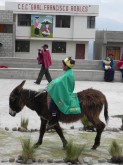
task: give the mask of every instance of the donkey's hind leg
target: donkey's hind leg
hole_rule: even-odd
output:
[[[62,128],[60,127],[59,122],[58,124],[54,126],[54,128],[61,139],[63,144],[63,148],[65,148],[67,144],[67,140],[65,138],[63,134]]]
[[[105,127],[105,125],[102,121],[98,120],[99,121],[95,123],[97,124],[93,123],[95,128],[96,128],[96,132],[97,132],[95,139],[94,146],[93,144],[92,149],[95,149],[100,145],[101,135]]]

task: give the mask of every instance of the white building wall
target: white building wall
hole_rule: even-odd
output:
[[[71,26],[71,28],[56,28],[55,25],[55,15],[53,18],[53,38],[48,38],[48,40],[60,40],[58,39],[62,40],[66,40],[66,39],[70,40],[74,37],[72,37],[73,35],[73,31],[72,27],[74,26]],[[22,39],[24,38],[31,39],[31,27],[18,26],[17,23],[18,19],[16,22],[16,38],[21,39],[22,37]],[[35,38],[35,40],[47,40],[47,38]],[[71,25],[73,25],[73,18],[71,18]],[[33,37],[32,39],[34,39]]]
[[[61,59],[61,60],[65,58],[67,57],[65,56],[72,56],[70,57],[75,58],[76,48],[76,44],[85,44],[85,59],[88,59],[88,42],[73,42],[69,41],[66,43],[67,45],[66,53],[52,53],[52,42],[50,41],[39,41],[31,40],[30,43],[30,51],[31,52],[27,53],[16,52],[16,57],[25,58],[35,58],[36,60],[38,53],[38,49],[40,49],[42,45],[46,43],[47,44],[49,45],[49,49],[51,53],[52,59]]]
[[[37,50],[45,43],[49,45],[49,50],[51,51],[53,60],[54,59],[63,59],[67,56],[71,56],[71,57],[75,58],[76,50],[76,44],[85,44],[85,59],[88,59],[88,45],[90,38],[89,39],[90,35],[88,37],[88,33],[85,34],[85,30],[87,29],[87,20],[86,22],[87,17],[77,17],[71,16],[71,28],[56,28],[55,25],[55,15],[53,18],[54,22],[53,27],[53,35],[54,33],[53,39],[51,38],[45,39],[47,38],[32,38],[30,37],[31,33],[31,29],[32,28],[28,27],[17,26],[17,22],[18,22],[17,18],[18,18],[16,14],[16,39],[24,39],[30,40],[30,51],[29,53],[25,52],[15,52],[15,56],[17,57],[26,58],[37,58]],[[65,41],[66,43],[66,53],[52,53],[52,40],[55,41]],[[92,34],[91,39],[93,36]],[[95,31],[94,28],[93,31]]]
[[[26,53],[20,52],[15,52],[15,56],[17,57],[28,58],[37,58],[37,50],[44,44],[48,44],[49,46],[49,50],[51,51],[53,60],[54,59],[62,59],[68,56],[75,58],[76,52],[76,44],[85,44],[85,59],[88,59],[88,57],[89,41],[94,41],[95,39],[95,29],[93,28],[87,28],[87,17],[90,16],[97,16],[98,14],[98,6],[88,5],[83,5],[84,10],[78,13],[70,10],[65,13],[62,11],[45,11],[45,7],[48,5],[46,4],[42,4],[40,5],[44,7],[43,10],[38,10],[32,9],[30,3],[20,3],[12,2],[14,3],[6,2],[6,9],[11,10],[9,9],[13,10],[13,11],[16,16],[16,23],[15,21],[16,27],[16,40],[29,40],[30,42],[30,52]],[[31,26],[29,27],[25,26],[18,26],[18,14],[36,14],[49,15],[53,16],[53,38],[41,38],[31,37]],[[55,27],[56,17],[56,15],[70,15],[71,17],[71,21],[70,28],[61,28]],[[52,41],[58,41],[58,42],[62,41],[66,42],[66,53],[52,53]],[[65,5],[67,4],[63,5],[69,7],[69,9],[71,9],[71,5]],[[88,11],[86,13],[86,7],[88,7]],[[35,3],[31,4],[35,6]],[[82,7],[82,5],[77,5],[81,7]]]
[[[53,40],[58,40],[56,39],[65,40],[72,40],[73,38],[73,22],[74,18],[75,17],[71,16],[71,21],[70,28],[61,28],[55,27],[55,24],[56,18],[54,15],[53,20],[54,20],[53,25]]]
[[[16,39],[30,39],[31,29],[32,28],[28,27],[24,26],[26,27],[16,26]]]
[[[73,36],[74,40],[78,40],[85,41],[94,40],[95,38],[95,29],[94,29],[89,28],[88,30],[87,25],[87,16],[74,16],[74,22],[73,26],[74,24],[73,31]]]
[[[53,18],[54,22],[53,27],[53,39],[52,38],[48,38],[48,40],[69,40],[72,41],[70,40],[77,41],[85,41],[94,40],[95,38],[95,29],[87,29],[87,17],[83,16],[85,17],[75,16],[71,16],[71,24],[70,28],[59,28],[55,27],[55,15]],[[30,39],[31,33],[31,28],[29,27],[17,26],[17,20],[16,22],[16,38],[21,39],[25,38]],[[35,40],[44,40],[42,39],[44,38],[39,39],[41,38],[35,38]],[[44,39],[47,40],[45,37]]]

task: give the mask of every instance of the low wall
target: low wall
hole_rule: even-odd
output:
[[[7,69],[2,68],[1,70],[0,68],[0,79],[30,79],[35,80],[37,77],[40,69],[24,68],[5,68]],[[79,70],[75,69],[73,70],[75,74],[76,81],[104,81],[104,71],[102,70]],[[61,69],[50,69],[50,72],[53,79],[59,76],[63,73],[63,70]],[[121,75],[120,71],[115,71],[114,82],[119,82],[123,81],[121,79]],[[45,76],[42,78],[45,79]]]
[[[37,60],[35,59],[31,59],[13,58],[6,57],[4,58],[0,57],[0,65],[5,65],[9,67],[5,69],[3,68],[0,69],[0,79],[34,79],[34,81],[37,77],[41,66],[37,64]],[[76,60],[76,64],[74,68],[75,76],[77,81],[104,81],[104,72],[102,69],[102,61],[100,60]],[[53,63],[51,67],[50,68],[50,72],[53,79],[59,76],[63,73],[61,60],[53,60]],[[116,60],[115,62],[115,74],[114,81],[119,82],[121,81],[121,73],[116,68]],[[45,76],[42,78],[45,79]]]
[[[30,59],[14,58],[15,57],[11,58],[7,57],[2,58],[4,57],[0,57],[0,65],[5,65],[9,67],[10,68],[40,68],[40,64],[39,66],[36,59]],[[75,69],[91,70],[102,70],[102,61],[100,60],[88,60],[76,59],[76,64],[74,68]],[[51,67],[49,68],[54,69],[62,69],[61,60],[52,60],[53,63]],[[116,65],[117,60],[116,62],[115,60],[115,70],[117,70]]]

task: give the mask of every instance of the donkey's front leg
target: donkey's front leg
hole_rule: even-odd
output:
[[[37,147],[42,144],[43,137],[46,130],[46,128],[47,120],[41,118],[41,122],[40,129],[38,142],[34,145]]]

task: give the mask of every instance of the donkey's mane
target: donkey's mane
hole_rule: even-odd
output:
[[[30,89],[23,89],[22,92],[24,97],[25,95],[26,99],[27,97],[32,98],[36,97],[34,98],[38,97],[42,97],[44,94],[45,93],[46,95],[46,91],[40,92],[41,91],[37,91]]]

